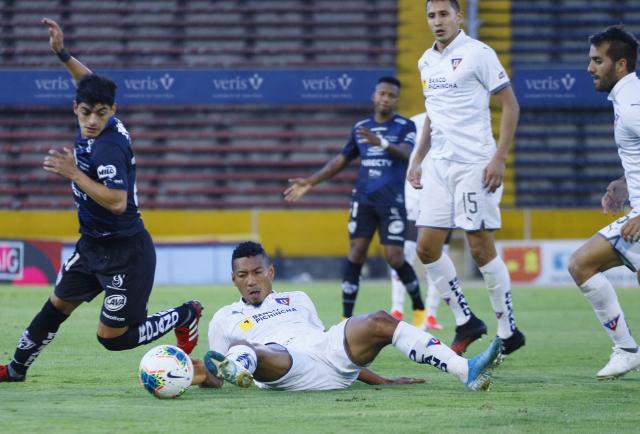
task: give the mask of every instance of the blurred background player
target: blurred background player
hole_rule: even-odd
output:
[[[640,174],[637,170],[640,166],[640,81],[636,74],[638,43],[634,36],[618,25],[590,37],[590,43],[588,71],[591,75],[596,90],[609,93],[608,99],[613,103],[615,119],[614,135],[624,170],[624,178],[611,182],[602,200],[603,211],[615,213],[623,208],[628,198],[632,208],[631,212],[602,229],[572,254],[568,271],[591,305],[599,321],[615,344],[609,362],[595,375],[599,379],[610,379],[619,377],[634,369],[640,368],[640,352],[637,343],[631,334],[614,288],[603,272],[611,268],[624,265],[636,273],[640,268]]]
[[[413,268],[406,260],[403,252],[406,230],[406,215],[404,195],[404,184],[409,157],[415,144],[415,124],[396,113],[401,83],[395,77],[381,77],[378,82],[372,97],[374,114],[356,123],[352,129],[349,140],[340,153],[326,163],[324,167],[309,177],[294,179],[284,193],[285,201],[296,202],[314,186],[334,176],[342,170],[353,160],[360,157],[360,167],[352,198],[348,227],[350,242],[350,250],[344,266],[342,284],[343,316],[347,318],[351,317],[359,288],[361,270],[367,256],[368,248],[374,233],[378,230],[386,261],[396,272],[411,298],[414,311],[413,325],[421,326],[424,320],[424,305],[421,297],[418,279]]]
[[[307,294],[301,291],[277,292],[273,290],[275,269],[261,244],[249,241],[237,245],[232,255],[232,279],[241,296],[239,301],[221,308],[214,315],[209,326],[209,351],[205,356],[205,365],[211,373],[238,386],[247,387],[256,379],[260,388],[276,390],[326,390],[347,388],[358,379],[370,384],[413,383],[422,381],[409,378],[390,380],[380,377],[365,368],[373,362],[382,348],[392,345],[416,363],[430,365],[456,377],[472,390],[486,390],[492,381],[490,375],[497,362],[501,342],[497,337],[482,354],[468,360],[459,356],[435,337],[404,322],[398,321],[383,311],[354,316],[326,330],[318,315],[314,304]]]
[[[406,261],[413,266],[417,255],[416,251],[417,229],[415,224],[419,210],[419,191],[414,188],[408,181],[405,181],[405,205],[407,216],[407,231],[405,236],[404,249],[404,253]],[[422,327],[431,330],[442,330],[443,326],[437,321],[437,311],[441,298],[439,291],[433,284],[428,275],[425,273],[427,284],[427,293],[425,298],[426,314],[426,320]],[[391,296],[392,304],[390,313],[395,318],[399,320],[403,320],[404,312],[404,305],[406,289],[399,278],[395,270],[391,269]],[[420,137],[426,113],[421,113],[410,118],[416,126],[416,137]],[[448,254],[450,235],[445,241],[443,249],[443,254]],[[415,147],[410,156],[410,163],[415,155]]]
[[[497,334],[504,342],[504,354],[508,355],[525,344],[525,336],[517,329],[513,314],[509,273],[504,262],[497,254],[493,232],[501,227],[500,204],[505,166],[510,146],[513,142],[519,115],[519,106],[506,73],[492,48],[468,36],[460,27],[463,20],[458,0],[427,0],[426,9],[428,25],[437,42],[423,54],[418,63],[422,82],[427,114],[415,156],[409,171],[409,180],[415,188],[423,188],[417,225],[419,229],[417,252],[430,277],[445,299],[449,298],[457,326],[452,348],[462,354],[469,345],[487,332],[486,324],[474,315],[464,296],[454,265],[448,256],[442,254],[442,246],[451,229],[458,228],[465,230],[471,253],[484,278],[498,323]],[[495,96],[502,108],[498,146],[492,134],[489,105],[491,95]],[[425,155],[424,172],[422,177],[422,165]]]
[[[110,79],[96,75],[74,58],[64,49],[62,31],[56,22],[46,18],[42,21],[49,29],[51,48],[63,63],[77,84],[73,109],[78,121],[78,130],[74,149],[50,150],[43,163],[43,169],[69,180],[77,208],[81,235],[73,253],[60,270],[53,293],[21,336],[11,362],[7,365],[0,365],[0,381],[24,381],[28,369],[42,351],[55,337],[60,326],[82,302],[88,302],[104,291],[105,295],[97,331],[97,339],[107,350],[116,351],[130,349],[153,341],[175,329],[179,347],[190,354],[198,340],[198,323],[202,308],[199,302],[192,301],[147,317],[147,303],[153,284],[156,262],[155,247],[141,220],[136,197],[136,167],[129,134],[120,120],[115,117],[115,85]]]

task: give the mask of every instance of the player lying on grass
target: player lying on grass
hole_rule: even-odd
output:
[[[385,346],[391,344],[415,362],[433,366],[456,377],[472,390],[486,390],[491,384],[491,372],[497,364],[502,342],[496,337],[483,353],[469,360],[459,356],[435,337],[405,322],[399,321],[384,311],[355,316],[343,321],[326,331],[310,298],[303,291],[275,292],[272,288],[275,270],[262,246],[254,242],[244,242],[237,246],[232,255],[232,280],[242,296],[239,301],[218,310],[209,325],[209,350],[204,359],[206,369],[219,378],[211,382],[213,387],[222,387],[223,379],[242,387],[248,387],[254,380],[259,388],[282,390],[323,390],[347,388],[358,379],[371,384],[417,382],[412,379],[387,380],[366,369]]]

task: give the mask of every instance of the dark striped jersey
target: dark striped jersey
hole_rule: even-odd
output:
[[[108,121],[103,131],[95,138],[83,139],[78,128],[74,150],[75,158],[77,167],[93,180],[102,184],[111,189],[125,190],[127,194],[127,204],[126,211],[121,215],[114,214],[97,203],[76,185],[72,182],[72,188],[77,209],[81,233],[96,238],[120,238],[130,236],[142,231],[144,227],[138,210],[137,199],[135,159],[131,146],[131,141],[129,133],[119,119],[112,117]]]
[[[361,159],[359,171],[355,187],[353,191],[352,200],[362,204],[390,206],[404,205],[404,187],[408,161],[394,158],[385,150],[378,146],[370,145],[363,136],[358,135],[357,131],[361,126],[388,140],[390,144],[395,145],[405,142],[414,148],[416,137],[416,127],[412,121],[399,115],[395,115],[391,120],[381,124],[377,123],[372,116],[358,122],[353,126],[349,140],[342,150],[342,154],[350,161],[359,157]]]

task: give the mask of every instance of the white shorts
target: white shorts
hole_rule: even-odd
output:
[[[423,187],[420,199],[420,210],[417,221],[416,226],[451,229],[458,228],[468,231],[473,231],[485,229],[499,229],[501,225],[501,218],[499,206],[503,190],[502,184],[494,193],[489,193],[483,186],[483,172],[488,163],[484,162],[476,164],[464,163],[448,160],[439,160],[428,159],[424,165],[422,183]]]
[[[640,214],[640,212],[634,209],[628,214],[618,219],[599,231],[598,233],[608,241],[609,241],[616,252],[624,264],[626,266],[634,272],[637,272],[640,268],[640,242],[628,242],[623,239],[620,232],[622,227],[629,219],[636,217]]]
[[[289,371],[282,377],[276,381],[260,383],[256,382],[257,386],[264,389],[287,390],[322,390],[343,389],[348,387],[357,380],[361,368],[350,360],[345,349],[345,326],[348,320],[344,320],[324,333],[324,338],[304,345],[293,345],[286,347],[292,358],[292,365]]]
[[[419,211],[420,194],[420,190],[415,189],[407,182],[405,185],[405,205],[407,216],[407,220],[416,221],[418,217]]]

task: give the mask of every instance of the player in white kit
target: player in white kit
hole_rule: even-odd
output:
[[[416,363],[431,365],[458,378],[471,390],[486,390],[491,382],[490,373],[497,363],[502,343],[497,337],[484,352],[471,359],[462,358],[433,336],[405,322],[399,322],[384,311],[354,316],[333,326],[326,331],[310,298],[303,291],[275,292],[272,287],[275,270],[261,245],[254,242],[244,242],[237,246],[232,255],[232,279],[241,294],[240,300],[217,311],[209,325],[209,351],[203,360],[208,371],[219,378],[219,382],[208,386],[222,387],[223,379],[242,387],[248,387],[254,381],[259,388],[282,390],[325,390],[346,388],[358,379],[371,384],[418,382],[414,379],[387,380],[366,369],[384,346],[391,344]]]
[[[408,173],[408,179],[415,188],[422,189],[417,225],[419,229],[417,252],[429,275],[444,298],[451,298],[449,305],[454,314],[457,327],[452,349],[460,354],[474,341],[487,332],[486,324],[474,315],[464,296],[452,261],[442,253],[442,246],[450,230],[457,228],[465,231],[471,254],[484,278],[498,323],[497,334],[504,342],[503,354],[510,354],[525,344],[525,337],[516,327],[513,315],[509,272],[495,250],[494,231],[502,226],[499,205],[503,189],[502,184],[508,152],[513,140],[519,114],[519,107],[506,73],[493,50],[483,43],[467,36],[461,28],[462,16],[458,0],[427,0],[426,9],[428,24],[436,40],[435,44],[423,54],[418,63],[422,82],[427,114],[415,156]],[[502,108],[498,146],[492,135],[489,101],[493,94]]]
[[[404,253],[406,261],[412,265],[417,255],[416,251],[417,229],[415,225],[419,210],[419,191],[412,187],[410,183],[406,180],[405,185],[405,206],[407,214],[407,230],[404,243]],[[427,294],[425,298],[426,317],[423,328],[430,330],[442,330],[443,326],[437,321],[437,311],[441,297],[439,292],[427,274],[426,278],[428,285]],[[402,320],[404,315],[404,305],[406,289],[400,278],[394,270],[390,268],[391,280],[391,294],[392,304],[390,313],[395,319]],[[410,118],[416,124],[416,137],[420,136],[426,113],[423,112]],[[443,248],[443,254],[448,254],[448,241]],[[415,154],[415,147],[410,156],[410,162]],[[449,298],[445,302],[450,303]]]
[[[590,37],[590,62],[587,70],[592,76],[596,90],[610,93],[608,99],[613,103],[615,119],[614,135],[624,170],[624,177],[611,183],[602,199],[603,211],[615,213],[622,209],[628,198],[632,208],[631,212],[602,229],[571,255],[569,270],[574,280],[592,306],[598,319],[615,344],[609,362],[595,375],[599,379],[610,379],[619,377],[632,370],[640,368],[640,353],[636,342],[631,334],[614,288],[602,272],[613,267],[624,265],[636,272],[640,269],[640,81],[635,73],[637,60],[638,41],[620,26],[615,26]]]

